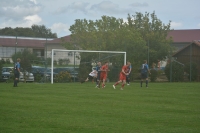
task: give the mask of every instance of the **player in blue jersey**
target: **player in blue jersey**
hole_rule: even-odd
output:
[[[96,68],[97,74],[96,83],[96,87],[98,87],[100,81],[101,69],[100,71],[101,67],[101,62],[98,62]]]
[[[132,69],[132,65],[130,64],[128,68],[128,72],[126,76],[126,81],[127,85],[130,85],[130,74]],[[127,61],[127,64],[131,62]]]
[[[19,57],[17,60],[17,63],[15,63],[14,72],[14,76],[15,80],[14,78],[14,83],[13,87],[17,87],[17,84],[19,80],[20,72],[20,63],[21,59]]]
[[[146,80],[146,86],[148,89],[148,73],[151,74],[146,60],[144,60],[144,64],[142,64],[141,71],[141,86],[142,88],[143,80]]]

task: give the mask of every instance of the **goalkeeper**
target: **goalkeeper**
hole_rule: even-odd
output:
[[[93,72],[90,72],[88,76],[85,80],[81,81],[81,83],[87,82],[89,80],[95,80],[93,79],[97,78],[97,72],[94,68],[92,71]]]

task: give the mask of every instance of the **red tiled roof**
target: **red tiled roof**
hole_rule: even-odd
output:
[[[11,47],[15,47],[15,45],[18,47],[31,47],[44,48],[44,44],[46,41],[47,40],[43,40],[37,39],[39,40],[33,39],[25,39],[17,38],[17,46],[16,43],[16,38],[0,38],[0,46]]]
[[[66,36],[60,38],[57,38],[53,40],[47,42],[47,44],[49,44],[52,43],[50,44],[54,43],[55,44],[62,43],[62,41],[67,42],[71,41],[70,40],[70,35]]]
[[[190,29],[186,30],[173,30],[168,33],[168,37],[170,37],[170,35],[173,39],[173,41],[174,43],[179,42],[186,42],[190,43],[194,41],[195,40],[200,40],[200,29]]]

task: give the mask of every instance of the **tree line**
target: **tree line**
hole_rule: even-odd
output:
[[[26,28],[22,27],[10,28],[12,27],[7,27],[0,29],[0,35],[15,36],[31,37],[34,37],[47,38],[45,37],[50,38],[57,38],[57,33],[52,33],[51,29],[50,29],[43,25],[34,25],[36,24],[32,25],[29,29],[29,27]]]

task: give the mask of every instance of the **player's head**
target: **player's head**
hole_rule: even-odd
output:
[[[17,62],[20,62],[22,60],[19,58],[18,57]]]
[[[103,64],[106,65],[108,66],[108,62],[107,61]]]
[[[101,62],[98,62],[97,65],[100,66],[101,66]]]
[[[127,61],[127,66],[130,66],[131,65],[130,61]]]
[[[144,60],[144,64],[148,63],[147,62],[147,60]]]

